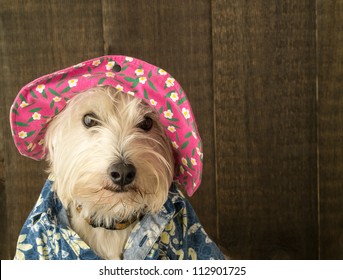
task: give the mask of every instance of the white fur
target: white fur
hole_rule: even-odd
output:
[[[97,254],[106,259],[120,259],[127,239],[134,225],[133,224],[124,230],[108,230],[100,227],[94,228],[86,221],[91,219],[97,223],[105,223],[108,227],[114,221],[123,221],[133,219],[148,213],[155,213],[160,210],[167,198],[168,190],[172,181],[174,164],[170,144],[165,135],[157,114],[152,108],[143,101],[121,92],[116,92],[112,87],[95,87],[72,98],[64,110],[52,120],[48,127],[45,144],[48,151],[49,171],[56,178],[53,187],[69,214],[72,227],[80,236]],[[117,192],[117,186],[113,183],[108,174],[109,166],[120,161],[132,164],[136,167],[136,177],[130,185],[130,190],[126,192]],[[148,115],[154,120],[153,128],[149,131],[145,131],[136,126]],[[95,114],[98,125],[88,128],[83,124],[83,116],[89,113]],[[83,208],[80,212],[75,210],[80,204]]]

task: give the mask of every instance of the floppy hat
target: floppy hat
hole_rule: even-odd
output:
[[[172,76],[162,69],[146,62],[132,57],[109,55],[89,60],[62,70],[40,77],[22,88],[15,99],[10,112],[10,120],[14,142],[19,152],[23,155],[36,160],[41,160],[45,158],[44,140],[46,129],[50,120],[60,112],[75,95],[93,87],[108,85],[133,96],[144,100],[159,113],[161,123],[165,129],[165,133],[170,140],[173,148],[176,165],[174,179],[184,186],[190,197],[201,184],[203,159],[202,144],[191,107],[185,93],[179,84]]]

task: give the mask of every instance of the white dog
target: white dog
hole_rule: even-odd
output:
[[[105,259],[120,259],[124,246],[135,223],[141,217],[148,213],[154,214],[159,212],[166,200],[173,176],[173,157],[170,145],[159,122],[155,112],[144,102],[121,92],[115,93],[115,89],[108,87],[98,87],[73,98],[64,111],[55,118],[48,127],[46,138],[46,144],[48,148],[48,158],[51,164],[50,173],[54,174],[55,180],[53,187],[65,208],[69,210],[71,225],[84,241],[97,253]],[[114,228],[118,225],[127,227],[121,230],[105,230]]]
[[[167,76],[165,71],[138,60],[110,56],[89,61],[39,79],[22,89],[12,108],[11,121],[14,139],[18,149],[24,155],[36,159],[46,158],[49,164],[50,179],[46,183],[38,201],[25,223],[18,240],[16,259],[209,259],[222,259],[223,255],[206,234],[189,203],[178,189],[180,185],[185,186],[188,194],[192,194],[200,184],[202,161],[201,143],[190,108],[182,90],[173,78]],[[123,86],[113,86],[120,81]],[[129,90],[124,91],[124,86],[129,86]],[[136,98],[140,94],[145,98]]]

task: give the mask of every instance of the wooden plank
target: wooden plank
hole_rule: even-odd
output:
[[[319,149],[319,175],[320,197],[320,259],[343,259],[343,213],[342,209],[343,201],[343,190],[342,186],[343,178],[343,109],[343,83],[342,79],[343,73],[343,25],[342,21],[343,13],[343,5],[342,1],[317,1],[318,27],[318,101]]]
[[[17,93],[21,87],[35,78],[61,68],[69,66],[90,58],[102,55],[103,49],[101,5],[101,1],[88,0],[84,1],[26,1],[18,1],[6,0],[1,2],[0,16],[7,27],[1,29],[2,51],[3,63],[1,63],[1,86],[5,110],[1,110],[1,119],[8,119],[9,109]],[[16,150],[11,137],[9,124],[6,120],[4,129],[5,163],[5,184],[7,200],[6,207],[8,220],[7,233],[9,237],[7,250],[0,252],[1,259],[13,258],[15,251],[15,246],[20,229],[37,199],[46,177],[44,170],[47,166],[42,162],[38,163],[20,156]]]
[[[0,207],[0,218],[2,225],[0,231],[0,240],[3,240],[0,244],[0,254],[4,256],[9,256],[8,245],[8,239],[7,220],[6,201],[7,199],[5,183],[5,162],[4,157],[5,153],[4,148],[4,126],[5,118],[4,114],[0,114],[0,202],[1,200]],[[0,98],[0,112],[4,112],[3,99],[3,95]],[[6,120],[7,122],[7,117]]]
[[[7,198],[5,184],[5,147],[4,143],[5,137],[5,123],[8,122],[8,116],[5,116],[6,109],[4,105],[5,98],[4,94],[0,94],[0,202],[1,200],[0,207],[0,219],[1,223],[0,232],[0,240],[3,240],[0,244],[0,259],[3,259],[2,256],[9,256],[8,245],[7,215],[6,206],[6,200]],[[3,29],[3,22],[0,20],[0,50],[3,49],[3,32],[1,32]],[[3,55],[0,55],[0,65],[4,65],[4,59]],[[0,85],[2,85],[2,77],[0,77]],[[1,10],[1,3],[0,8]]]
[[[315,1],[259,1],[212,1],[214,86],[216,121],[216,149],[219,215],[219,237],[233,258],[254,259],[314,259],[318,258],[317,215],[316,144],[316,86]]]
[[[191,202],[206,230],[212,237],[216,238],[216,197],[214,159],[213,97],[212,85],[211,34],[211,25],[210,2],[202,0],[186,0],[169,1],[165,0],[143,1],[116,1],[104,0],[103,6],[105,51],[112,54],[123,54],[139,58],[163,68],[174,76],[182,85],[190,100],[204,144],[205,162],[202,186],[192,198]]]

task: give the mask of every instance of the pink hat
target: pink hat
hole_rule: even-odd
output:
[[[166,134],[169,138],[175,151],[176,166],[174,179],[184,186],[190,197],[200,185],[202,173],[202,144],[192,110],[185,93],[179,84],[172,76],[162,69],[137,59],[123,56],[105,56],[90,60],[54,73],[46,75],[33,81],[21,89],[11,108],[10,119],[14,141],[17,148],[22,155],[38,160],[44,159],[46,152],[43,146],[47,123],[67,105],[67,101],[78,93],[99,85],[108,85],[144,100],[159,113],[161,122],[165,129]]]

